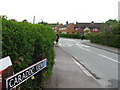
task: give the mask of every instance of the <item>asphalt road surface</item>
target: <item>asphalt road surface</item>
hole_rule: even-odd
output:
[[[119,84],[118,75],[118,64],[120,64],[120,62],[118,60],[118,54],[114,53],[104,50],[89,46],[82,44],[80,40],[72,39],[70,39],[60,38],[59,45],[59,47],[63,49],[65,51],[69,53],[85,67],[86,67],[86,68],[96,79],[102,86],[107,87],[111,87],[118,88],[118,82]]]

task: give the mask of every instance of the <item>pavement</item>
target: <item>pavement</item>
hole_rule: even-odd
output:
[[[76,64],[74,60],[71,55],[61,49],[62,48],[56,47],[55,50],[56,51],[55,66],[54,66],[52,75],[50,79],[49,84],[47,88],[102,88],[102,87],[93,77],[88,74],[88,75],[82,71],[84,70],[82,69],[77,65]]]
[[[89,74],[90,73],[86,71],[84,67],[78,63],[77,62],[71,55],[63,50],[59,47],[55,47],[56,56],[55,59],[55,64],[53,69],[53,73],[52,74],[48,85],[47,88],[103,88],[95,78]],[[92,43],[91,44],[89,40],[84,40],[79,42],[81,42],[81,43],[91,46],[102,49],[115,53],[119,53],[117,48],[110,47],[102,45]]]

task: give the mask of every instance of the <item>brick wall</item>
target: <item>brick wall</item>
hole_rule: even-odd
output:
[[[71,34],[74,33],[75,33],[75,29],[74,28],[75,24],[71,24],[67,29],[66,31]]]

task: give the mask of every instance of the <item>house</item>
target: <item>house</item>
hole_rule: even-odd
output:
[[[53,30],[58,33],[59,31],[59,27],[63,26],[63,24],[59,24],[52,26]]]
[[[75,30],[75,32],[80,31],[83,33],[85,33],[85,31],[84,31],[87,27],[90,31],[91,32],[96,33],[100,33],[102,28],[103,28],[104,24],[102,23],[94,23],[93,21],[90,23],[80,23],[76,22],[76,24],[74,28]]]
[[[59,33],[69,33],[70,34],[75,33],[75,29],[74,28],[75,24],[73,23],[69,23],[69,25],[67,21],[66,24],[60,27],[59,28]]]

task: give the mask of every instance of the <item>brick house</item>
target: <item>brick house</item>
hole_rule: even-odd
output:
[[[93,21],[90,23],[80,23],[76,22],[76,24],[74,28],[75,30],[75,32],[80,31],[83,33],[85,33],[84,30],[85,28],[89,28],[90,30],[90,32],[96,33],[100,33],[102,28],[104,25],[103,23],[94,23]]]
[[[69,23],[69,25],[67,21],[66,24],[60,27],[59,28],[59,33],[69,33],[70,34],[75,33],[75,29],[74,28],[75,24],[73,23]]]
[[[63,24],[58,24],[54,26],[52,26],[52,27],[55,32],[59,33],[59,29],[62,25],[63,27]]]

